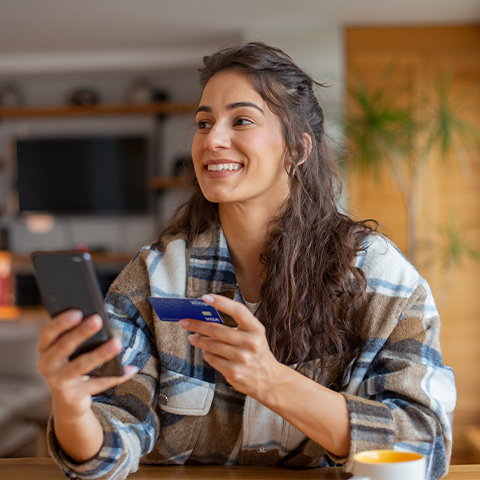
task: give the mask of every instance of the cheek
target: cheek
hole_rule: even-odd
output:
[[[283,137],[275,135],[271,135],[267,136],[263,135],[258,135],[250,139],[249,146],[259,154],[262,160],[262,164],[268,164],[270,168],[275,166],[283,168],[284,164],[284,152],[283,143],[284,145]]]

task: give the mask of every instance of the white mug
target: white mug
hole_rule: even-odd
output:
[[[424,456],[418,453],[389,450],[373,450],[358,453],[354,455],[354,459],[353,472],[355,476],[350,479],[352,480],[425,480],[426,474],[426,460]]]

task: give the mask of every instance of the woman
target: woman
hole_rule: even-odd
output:
[[[51,452],[65,472],[84,478],[123,478],[141,462],[156,464],[250,464],[316,467],[343,464],[350,469],[355,451],[393,447],[422,452],[428,458],[428,478],[439,478],[447,471],[451,448],[451,431],[447,417],[456,404],[453,372],[442,364],[439,343],[439,320],[428,285],[389,241],[362,222],[356,222],[337,211],[337,174],[324,140],[323,113],[314,95],[315,82],[279,49],[252,42],[205,57],[201,77],[203,93],[196,115],[197,129],[191,149],[197,182],[196,191],[155,243],[141,250],[111,287],[106,305],[119,338],[70,362],[67,358],[77,346],[101,327],[96,317],[80,324],[79,312],[66,312],[42,329],[39,368],[50,385],[55,406],[48,434]],[[186,319],[179,324],[160,322],[148,302],[148,295],[201,297],[224,314],[226,326]],[[127,372],[120,378],[89,378],[84,375],[120,351]]]

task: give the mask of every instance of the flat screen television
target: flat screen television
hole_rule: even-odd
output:
[[[16,141],[16,184],[18,196],[18,213],[83,214],[148,213],[150,200],[148,187],[149,165],[149,142],[147,136],[122,136],[97,136],[73,138],[50,138],[20,139]]]

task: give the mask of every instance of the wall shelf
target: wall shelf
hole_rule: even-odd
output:
[[[185,178],[181,177],[154,177],[150,179],[149,184],[151,190],[158,191],[169,189],[176,189],[188,187],[189,183]]]
[[[10,107],[0,107],[0,118],[20,118],[43,117],[80,116],[117,115],[143,115],[166,115],[188,113],[195,113],[196,105],[192,103],[152,102],[153,103],[139,105],[131,104],[101,104],[89,106],[66,106]]]

